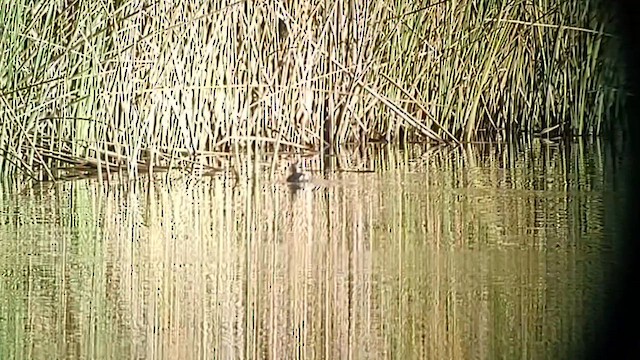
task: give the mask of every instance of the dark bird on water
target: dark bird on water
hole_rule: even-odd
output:
[[[286,182],[291,183],[300,183],[309,182],[311,177],[307,174],[299,171],[297,162],[295,162],[290,165],[290,175],[286,178]]]

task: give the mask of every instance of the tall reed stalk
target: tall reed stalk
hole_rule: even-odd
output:
[[[125,168],[133,173],[186,166],[205,173],[219,168],[227,154],[252,146],[265,151],[319,150],[349,142],[376,141],[425,141],[453,143],[505,139],[523,133],[552,137],[566,135],[597,135],[612,128],[611,118],[624,104],[623,73],[618,63],[618,40],[611,35],[613,26],[606,2],[558,1],[521,2],[513,1],[370,2],[361,0],[251,1],[140,0],[95,2],[86,0],[44,2],[23,0],[10,3],[3,1],[0,10],[0,136],[3,173],[21,171],[38,178],[60,178],[60,164],[78,171],[109,172]]]

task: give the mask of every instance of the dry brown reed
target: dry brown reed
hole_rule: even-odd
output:
[[[126,168],[132,174],[175,168],[195,169],[205,174],[224,168],[226,155],[251,148],[260,152],[321,151],[350,142],[385,141],[422,141],[454,143],[507,138],[523,133],[545,136],[600,134],[612,125],[605,120],[623,106],[622,72],[617,64],[617,40],[608,33],[612,26],[605,2],[555,1],[530,2],[496,1],[479,3],[472,1],[411,2],[327,1],[216,1],[174,0],[157,2],[140,0],[106,1],[101,7],[89,0],[34,3],[26,0],[0,9],[0,143],[3,173],[21,171],[38,179],[56,179],[67,175],[57,173],[59,167],[74,167],[74,172],[108,173]]]

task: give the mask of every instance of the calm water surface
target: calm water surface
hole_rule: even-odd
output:
[[[200,179],[176,176],[100,185],[94,180],[39,185],[5,184],[0,189],[0,359],[414,359],[577,358],[594,339],[605,294],[604,288],[616,251],[612,238],[621,196],[615,156],[603,145],[553,145],[531,144],[517,150],[494,146],[452,149],[409,148],[404,151],[376,148],[344,153],[324,164],[325,169],[371,170],[375,172],[336,171],[312,172],[318,181],[295,192],[282,182],[287,164],[284,160],[272,180],[266,175],[237,180],[223,176]],[[304,165],[314,171],[321,166],[319,159],[306,159]]]

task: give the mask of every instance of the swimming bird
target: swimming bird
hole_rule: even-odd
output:
[[[293,162],[295,163],[292,163],[289,169],[290,169],[290,175],[286,178],[286,182],[289,183],[300,183],[309,182],[311,179],[309,175],[309,174],[303,172],[299,172],[297,162]]]

